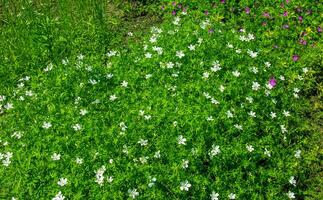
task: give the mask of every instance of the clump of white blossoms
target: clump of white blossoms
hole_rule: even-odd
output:
[[[10,165],[11,161],[10,159],[11,159],[13,155],[11,152],[7,152],[4,154],[0,153],[0,162],[2,159],[2,162],[3,166],[8,167]]]
[[[235,199],[236,197],[237,196],[233,193],[231,193],[228,195],[229,199]]]
[[[154,177],[152,178],[151,178],[149,183],[148,186],[149,187],[153,187],[154,186],[157,179]]]
[[[183,51],[176,51],[176,56],[179,58],[183,58],[185,55]]]
[[[219,146],[214,144],[213,144],[211,149],[209,153],[209,155],[211,159],[215,156],[219,154],[221,152]]]
[[[81,109],[80,111],[80,115],[84,116],[85,115],[89,112],[85,109]]]
[[[105,166],[103,166],[97,170],[96,173],[96,178],[95,182],[99,184],[101,186],[103,185],[104,181],[104,177],[103,175],[106,170]]]
[[[60,190],[58,194],[55,194],[57,195],[53,198],[51,199],[53,200],[64,200],[65,198],[61,192]]]
[[[210,195],[211,200],[219,200],[219,194],[213,191],[212,192]]]
[[[289,191],[288,192],[287,194],[288,198],[293,199],[295,199],[295,194],[293,192]]]
[[[186,179],[185,181],[180,183],[180,190],[188,191],[191,186],[191,185]]]
[[[256,91],[260,89],[260,84],[257,82],[253,82],[252,86],[252,90],[255,90]]]
[[[52,127],[52,124],[49,122],[44,122],[42,126],[42,128],[46,129],[50,129],[48,128]]]
[[[252,145],[246,145],[247,150],[250,152],[254,151],[254,149]]]
[[[294,186],[296,186],[296,181],[294,176],[291,176],[289,180],[289,183],[293,185]]]
[[[301,150],[298,150],[296,151],[294,156],[297,158],[300,158],[301,156]]]
[[[188,168],[189,161],[187,160],[183,160],[182,164],[182,168],[186,169],[187,168]]]
[[[51,157],[51,159],[55,161],[60,160],[61,155],[56,153],[54,153]]]
[[[58,182],[56,183],[60,186],[65,186],[68,182],[66,178],[60,178]]]
[[[76,124],[71,127],[76,131],[78,131],[82,129],[81,125],[80,124]]]
[[[186,138],[184,138],[181,134],[178,138],[178,144],[182,145],[186,145]]]
[[[141,139],[138,141],[138,145],[139,144],[142,146],[146,146],[148,144],[148,140]]]
[[[137,189],[129,189],[128,192],[130,197],[134,199],[135,198],[139,195],[139,192],[137,192]]]

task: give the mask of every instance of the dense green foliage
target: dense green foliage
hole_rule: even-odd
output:
[[[238,1],[184,1],[180,3],[164,1],[122,1],[104,2],[76,1],[1,1],[0,7],[0,199],[131,199],[322,199],[320,161],[322,157],[320,132],[322,87],[320,78],[323,52],[321,40],[322,16],[322,5],[317,1]]]

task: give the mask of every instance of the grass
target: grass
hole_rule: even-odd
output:
[[[120,1],[107,2],[81,1],[1,1],[0,6],[0,101],[0,161],[0,199],[121,199],[322,199],[321,158],[322,87],[320,78],[322,62],[321,23],[320,5],[318,1],[290,2],[275,2],[251,3],[247,1],[218,3],[206,1],[190,1],[174,4],[170,2]],[[250,13],[244,11],[248,6]]]

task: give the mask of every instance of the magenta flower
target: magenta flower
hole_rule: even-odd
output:
[[[322,32],[322,28],[319,26],[317,29],[317,30],[320,34]]]
[[[245,13],[248,14],[250,13],[250,8],[248,7],[245,8]]]
[[[297,55],[293,55],[292,59],[294,60],[292,61],[298,61],[299,60],[299,56]]]
[[[269,84],[273,87],[275,87],[277,82],[276,82],[275,78],[271,78],[269,81]]]
[[[172,15],[176,15],[176,11],[174,9],[172,12]]]
[[[264,12],[263,15],[264,17],[269,18],[270,16],[268,12]]]
[[[301,16],[299,16],[298,19],[300,23],[303,21],[303,17]]]
[[[219,1],[223,4],[225,3],[225,0],[223,0]]]
[[[299,39],[301,40],[299,41],[302,45],[306,45],[307,43],[307,41],[303,39]]]
[[[283,16],[287,17],[285,16],[288,16],[288,12],[286,10],[283,15]]]

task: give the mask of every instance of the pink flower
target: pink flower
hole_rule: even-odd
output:
[[[250,8],[248,7],[245,8],[245,13],[248,14],[250,13]]]
[[[317,29],[317,30],[320,34],[322,32],[322,28],[319,26]]]
[[[299,16],[298,19],[300,23],[303,21],[303,17],[301,16]]]
[[[287,17],[285,16],[288,16],[288,12],[286,10],[283,15],[283,16]]]
[[[293,55],[292,59],[294,60],[292,61],[298,61],[299,60],[299,56],[297,55]]]
[[[174,9],[172,12],[172,15],[176,15],[176,11]]]
[[[276,85],[276,81],[275,78],[271,78],[269,81],[269,84],[273,87],[277,86]]]
[[[270,16],[268,12],[264,12],[263,15],[264,17],[269,18]]]

